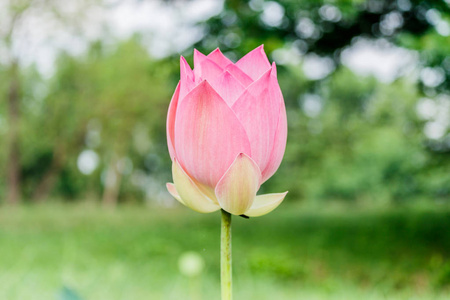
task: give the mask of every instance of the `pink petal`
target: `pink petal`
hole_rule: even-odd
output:
[[[287,138],[287,122],[286,111],[284,102],[283,97],[278,85],[271,85],[275,87],[273,92],[277,94],[280,101],[280,111],[279,115],[273,144],[273,148],[271,151],[269,162],[265,169],[264,168],[262,174],[263,176],[263,182],[270,178],[276,171],[281,163],[285,150]],[[271,79],[276,82],[276,68],[273,63]]]
[[[203,54],[195,49],[194,50],[194,71],[195,83],[199,83],[203,80],[207,80],[210,82],[221,75],[223,73],[223,69],[213,61]]]
[[[239,80],[241,84],[245,87],[249,86],[253,81],[248,75],[243,72],[243,71],[233,64],[229,64],[225,69],[227,71],[231,74],[238,80]]]
[[[200,71],[200,65],[206,58],[206,56],[202,53],[196,49],[194,49],[194,72],[196,77],[197,77],[197,73],[195,73]],[[196,70],[197,68],[197,72]]]
[[[245,213],[252,205],[261,182],[261,173],[256,163],[249,157],[241,152],[236,158],[230,167],[219,181],[216,187],[215,192],[220,205],[225,211],[235,215],[240,215]]]
[[[256,80],[263,74],[271,67],[267,57],[264,51],[263,44],[250,52],[238,61],[235,65],[248,75],[254,80]]]
[[[205,59],[201,64],[201,76],[202,80],[207,80],[211,83],[213,81],[223,73],[223,69],[218,66],[217,64],[212,61],[208,59]]]
[[[214,88],[230,107],[233,105],[233,104],[246,88],[243,85],[227,71],[226,71],[210,84]]]
[[[269,163],[279,116],[280,106],[280,95],[272,91],[278,87],[278,83],[271,78],[271,70],[269,70],[255,82],[247,88],[247,90],[237,99],[232,108],[241,123],[245,129],[250,141],[252,157],[259,166],[261,170],[265,169]]]
[[[214,188],[222,176],[234,160],[237,154],[242,153],[249,154],[251,153],[249,141],[244,129],[234,113],[216,91],[211,87],[207,81],[203,81],[188,94],[179,105],[175,122],[175,146],[177,158],[184,169],[188,174],[199,182]]]
[[[181,56],[180,59],[180,94],[179,98],[182,99],[195,87],[194,76],[194,74],[189,65],[183,56]]]
[[[285,193],[268,194],[256,196],[255,200],[250,208],[245,214],[250,217],[255,217],[264,215],[272,211],[281,204],[285,197],[288,192],[283,192]]]
[[[207,56],[210,59],[223,69],[229,65],[229,64],[233,64],[227,57],[223,55],[223,54],[218,47]]]
[[[193,179],[189,177],[176,160],[172,163],[172,172],[175,188],[177,193],[180,198],[180,202],[185,205],[196,211],[203,213],[207,213],[215,211],[220,209],[219,205],[202,193],[198,187]],[[168,186],[169,193],[171,191],[170,186]]]
[[[174,160],[176,156],[174,145],[175,119],[178,103],[180,91],[180,82],[177,86],[173,96],[170,103],[168,111],[166,127],[167,127],[166,133],[167,135],[167,140],[169,152],[171,159]]]
[[[194,74],[186,60],[183,56],[180,56],[180,75],[192,80],[194,79]]]

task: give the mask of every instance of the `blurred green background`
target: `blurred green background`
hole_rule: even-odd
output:
[[[218,47],[234,62],[261,43],[270,59],[276,62],[287,109],[289,132],[285,158],[279,170],[261,189],[261,193],[290,191],[283,205],[267,216],[248,220],[234,218],[234,271],[236,299],[450,299],[450,1],[380,0],[279,1],[151,0],[79,0],[75,1],[0,0],[0,256],[0,299],[219,299],[219,213],[201,215],[179,205],[165,190],[165,183],[171,180],[171,164],[165,140],[166,111],[179,77],[179,56],[184,55],[192,66],[193,47],[207,54]],[[191,277],[181,265],[185,254],[193,251],[200,268]]]

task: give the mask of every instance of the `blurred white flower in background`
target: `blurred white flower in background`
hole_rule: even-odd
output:
[[[202,272],[204,268],[204,260],[201,255],[196,252],[190,251],[191,252],[186,252],[181,255],[178,262],[179,270],[182,275],[189,277],[194,277],[199,276]]]
[[[78,157],[77,162],[77,166],[81,173],[85,175],[89,175],[93,173],[98,166],[99,162],[99,157],[97,153],[95,151],[91,150],[83,150]]]
[[[416,111],[419,118],[427,121],[424,126],[423,131],[427,138],[437,140],[443,138],[446,134],[450,127],[450,96],[441,94],[434,99],[428,98],[421,98],[416,107]]]
[[[383,39],[375,41],[366,39],[359,38],[342,52],[341,57],[342,63],[356,73],[364,76],[373,75],[380,81],[385,83],[389,83],[401,76],[410,73],[417,65],[418,59],[417,54],[413,51],[398,47],[395,46]]]

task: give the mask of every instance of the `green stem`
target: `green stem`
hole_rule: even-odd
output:
[[[221,209],[221,286],[222,300],[232,300],[232,265],[231,242],[231,214]]]

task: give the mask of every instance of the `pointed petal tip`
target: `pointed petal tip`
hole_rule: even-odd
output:
[[[194,59],[195,61],[196,57],[198,58],[202,58],[206,57],[205,54],[204,54],[198,50],[196,49],[194,49]]]
[[[254,80],[248,75],[244,72],[238,67],[234,64],[233,63],[229,65],[228,65],[225,70],[229,71],[229,73],[233,75],[244,87],[248,87]]]
[[[220,68],[224,69],[229,65],[234,63],[227,57],[223,54],[219,48],[217,48],[214,50],[206,56],[210,59],[220,67]]]
[[[244,157],[249,159],[250,160],[254,162],[252,158],[248,155],[244,153],[239,153],[236,158],[236,159],[240,159],[244,158]]]
[[[226,70],[222,73],[221,78],[223,75],[223,78],[228,78],[228,79],[232,78],[237,82],[244,88],[245,88],[242,84],[229,70]]]
[[[212,51],[207,55],[210,55],[216,53],[216,52],[221,53],[222,53],[220,49],[219,48],[218,46],[217,48]]]
[[[226,70],[223,72],[224,76],[234,76],[228,71],[230,70]]]
[[[192,70],[189,64],[183,56],[180,56],[180,73],[183,74],[188,75],[190,78],[192,75]]]
[[[248,53],[237,62],[236,65],[237,66],[254,80],[256,80],[264,73],[271,68],[271,65],[264,50],[263,45],[261,45]]]
[[[168,191],[171,195],[175,197],[174,195],[177,195],[179,197],[178,193],[176,191],[175,185],[172,183],[168,182],[167,184],[166,182],[166,187]]]
[[[227,103],[225,101],[212,85],[210,83],[207,79],[201,79],[203,80],[199,83],[191,90],[189,92],[185,97],[185,99],[188,95],[196,93],[198,93],[194,95],[196,95],[199,93],[209,92],[213,93],[215,97],[216,97],[225,103]]]
[[[208,81],[207,79],[202,79],[202,80],[198,85],[197,87],[203,87],[201,88],[211,87],[211,85]]]
[[[276,64],[274,61],[271,66],[271,75],[275,77],[276,79],[277,77],[277,69]]]
[[[209,89],[213,90],[215,94],[217,94],[218,97],[222,98],[218,93],[207,79],[201,79],[203,80],[199,83],[195,89],[200,88],[205,89]]]
[[[178,193],[174,184],[172,183],[166,183],[166,187],[168,191],[171,195],[173,197],[182,204],[185,205],[186,205],[182,200]]]
[[[201,63],[206,56],[202,53],[196,49],[194,49],[194,56],[193,54],[194,60],[194,69],[197,68],[199,68]]]
[[[245,91],[245,87],[232,73],[227,70],[225,70],[222,74],[210,83],[215,90],[222,98],[227,103],[230,108],[240,95]]]
[[[187,62],[187,61],[184,56],[181,55],[180,58],[180,64],[185,65],[189,65]]]
[[[254,49],[253,51],[258,50],[267,57],[266,53],[265,52],[264,44],[261,44],[261,45]]]

